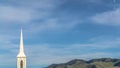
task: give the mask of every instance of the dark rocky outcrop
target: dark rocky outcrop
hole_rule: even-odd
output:
[[[120,61],[118,62],[117,62],[113,65],[116,66],[120,67]]]
[[[75,60],[70,61],[66,63],[67,65],[78,64],[83,64],[87,62],[84,60],[79,59],[75,59]]]
[[[120,61],[120,59],[116,59],[106,58],[101,58],[99,59],[93,59],[89,61],[88,62],[88,63],[92,63],[97,61],[98,62],[115,62]]]

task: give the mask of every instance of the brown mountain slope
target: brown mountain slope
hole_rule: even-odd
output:
[[[66,63],[58,64],[54,64],[50,65],[47,67],[45,68],[120,68],[120,59],[104,58],[99,58],[101,59],[93,59],[88,61],[77,59],[70,61]]]

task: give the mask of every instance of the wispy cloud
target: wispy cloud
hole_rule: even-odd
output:
[[[1,24],[6,26],[2,27],[4,28],[9,26],[7,26],[4,24],[10,24],[8,25],[15,24],[16,24],[16,26],[12,26],[13,28],[18,27],[22,25],[23,27],[26,26],[27,26],[27,31],[34,31],[34,32],[36,31],[37,32],[46,30],[51,29],[55,29],[64,28],[62,29],[66,28],[67,29],[75,25],[77,23],[64,23],[59,21],[61,20],[57,19],[54,19],[55,18],[53,17],[52,17],[53,11],[54,13],[53,9],[54,10],[65,1],[61,2],[58,0],[50,0],[52,1],[46,0],[39,0],[41,1],[36,0],[32,1],[33,0],[27,1],[29,0],[21,1],[11,0],[13,1],[4,2],[1,4],[0,2],[0,23],[1,21],[0,25]],[[54,18],[52,19],[50,18]],[[33,30],[34,29],[36,30]]]
[[[20,1],[12,0],[13,1],[8,2],[10,1],[6,2],[8,1],[4,2],[1,2],[0,5],[0,11],[1,9],[0,14],[0,18],[1,22],[7,23],[11,23],[12,25],[13,21],[15,23],[28,23],[35,19],[39,19],[45,16],[50,14],[50,11],[56,7],[58,7],[56,6],[60,3],[58,2],[59,1],[51,0],[52,1],[44,0],[39,1],[37,0],[32,1],[32,0],[27,1],[29,0],[26,0],[22,1],[24,0]],[[56,4],[57,2],[59,3],[57,4]]]
[[[28,29],[26,29],[28,33],[29,31],[33,33],[34,31],[35,33],[38,32],[36,33],[43,31],[52,31],[56,30],[54,31],[59,30],[66,30],[74,28],[76,26],[82,22],[80,21],[73,21],[75,20],[66,22],[62,22],[58,19],[56,18],[53,18],[49,19],[44,20],[46,21],[35,23],[37,24],[31,24]]]
[[[111,25],[120,25],[120,21],[119,23],[120,19],[120,8],[117,9],[112,11],[109,11],[97,14],[91,18],[94,23],[102,24]]]
[[[17,23],[21,23],[19,22],[24,23],[28,23],[32,18],[32,11],[30,10],[24,9],[26,8],[21,8],[9,6],[1,6],[0,4],[0,11],[1,9],[0,14],[0,20],[5,23],[5,22],[10,23],[12,22]]]
[[[107,51],[107,50],[112,49],[116,49],[120,47],[119,44],[120,44],[119,42],[120,40],[116,41],[115,38],[113,42],[113,40],[103,39],[105,40],[99,40],[96,42],[97,39],[87,44],[83,44],[77,43],[79,44],[64,45],[64,47],[60,48],[52,47],[55,45],[51,44],[47,44],[39,45],[35,47],[31,46],[25,47],[28,49],[26,50],[27,52],[25,53],[30,54],[28,56],[30,60],[28,61],[32,61],[36,64],[32,64],[34,65],[39,64],[37,65],[42,64],[49,64],[56,63],[60,63],[71,60],[72,59],[80,58],[85,59],[99,58],[106,57],[118,57],[120,56],[118,54],[119,52],[114,53],[113,51],[113,53],[117,55],[118,55],[118,56],[113,56],[112,53]],[[38,59],[43,59],[40,61],[34,61],[36,60],[40,60]],[[31,58],[34,57],[37,56],[36,58]]]
[[[45,44],[41,44],[29,45],[25,45],[25,52],[27,56],[28,65],[42,65],[46,64],[44,65],[55,63],[60,63],[68,61],[72,59],[80,58],[83,59],[100,58],[105,57],[119,57],[118,52],[113,53],[117,55],[118,56],[113,56],[112,53],[105,51],[103,50],[108,50],[112,48],[112,49],[119,48],[120,46],[119,47],[120,42],[119,44],[120,39],[118,37],[117,39],[113,38],[106,39],[103,37],[104,38],[99,37],[101,38],[97,37],[99,38],[93,38],[89,40],[89,43],[82,44],[78,43],[76,43],[68,45],[67,44],[62,47],[58,48],[59,47],[54,47],[55,45],[57,46],[61,46],[60,44],[56,45],[57,44],[48,44],[50,43]],[[1,41],[6,43],[4,43],[3,42],[0,49],[3,51],[6,51],[6,53],[2,53],[0,52],[1,53],[0,58],[1,56],[1,62],[0,60],[1,65],[15,65],[16,61],[16,59],[15,59],[17,54],[19,50],[19,45],[12,42],[12,38],[7,40],[10,42],[8,43],[7,44],[5,41]],[[12,59],[3,60],[7,58],[11,58]],[[104,51],[101,51],[102,50]],[[14,55],[11,55],[12,54]]]
[[[52,30],[56,32],[56,31],[67,32],[64,30],[68,30],[70,29],[72,33],[72,29],[74,28],[79,31],[79,27],[75,27],[82,23],[81,11],[81,9],[77,10],[79,9],[73,11],[72,13],[73,9],[71,7],[65,8],[59,8],[65,5],[69,6],[70,5],[73,3],[72,0],[70,4],[68,3],[61,6],[60,5],[65,1],[53,0],[23,0],[19,1],[15,0],[10,0],[12,1],[8,1],[4,2],[5,1],[0,2],[0,3],[0,27],[4,29],[0,29],[1,32],[0,33],[0,58],[1,58],[0,65],[15,65],[16,61],[16,56],[19,50],[19,41],[15,41],[20,39],[15,35],[18,34],[18,28],[17,30],[19,24],[22,24],[23,28],[26,28],[22,31],[25,31],[25,36],[28,40],[27,43],[30,43],[28,42],[32,40],[30,39],[28,39],[28,35],[30,34],[37,33],[39,34],[42,33],[45,33],[41,31],[45,31],[47,32],[52,31]],[[80,58],[87,59],[102,57],[118,57],[120,55],[119,54],[115,52],[112,52],[116,55],[114,56],[110,53],[111,50],[109,49],[116,49],[120,47],[119,45],[120,43],[120,38],[110,38],[106,39],[106,37],[96,37],[98,38],[93,38],[91,39],[87,42],[82,44],[80,43],[75,43],[69,44],[69,42],[66,42],[66,44],[59,44],[41,43],[37,41],[40,39],[36,38],[32,39],[33,40],[36,40],[36,42],[33,41],[31,45],[26,44],[25,47],[25,51],[27,55],[27,60],[28,65],[41,65],[55,63],[59,63],[68,61],[72,59]],[[92,17],[92,22],[99,24],[116,25],[120,25],[119,21],[120,15],[120,10],[119,8],[117,9],[112,11],[108,11],[103,13],[97,14],[96,15]],[[79,5],[74,6],[75,4],[72,5],[72,7],[76,9],[76,6],[79,8],[79,7],[84,8],[79,3],[78,0],[74,2],[74,3],[78,2],[78,4]],[[80,28],[84,27],[84,29],[82,31],[89,29],[85,22]],[[90,0],[88,1],[86,0],[87,4],[88,2],[91,3],[97,3],[97,1],[102,1],[100,0]],[[86,40],[82,38],[76,41],[82,40]],[[75,37],[71,35],[67,37]],[[73,39],[78,39],[77,36]],[[38,37],[40,37],[40,35],[35,35]],[[12,24],[12,28],[7,26],[11,26]],[[87,37],[86,34],[83,36]],[[76,13],[74,12],[80,12],[78,13],[80,14]],[[87,18],[86,14],[85,12],[85,18],[86,16]],[[12,29],[14,30],[9,30],[7,29]],[[56,46],[61,46],[60,48]],[[61,11],[58,11],[58,9],[61,10]],[[69,14],[71,14],[70,16],[69,18]],[[64,10],[62,9],[66,9],[67,10]],[[4,24],[4,26],[2,25],[1,24]],[[86,4],[86,3],[84,4],[85,6]],[[72,9],[70,10],[68,10],[68,9]],[[92,34],[92,29],[91,32]],[[79,34],[74,34],[77,35]],[[35,43],[37,42],[38,44]],[[75,13],[75,17],[74,15]]]

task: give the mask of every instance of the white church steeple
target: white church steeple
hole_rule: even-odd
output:
[[[22,30],[21,28],[20,39],[20,49],[19,53],[17,57],[26,57],[24,53],[24,49],[23,40]]]
[[[23,39],[22,30],[21,28],[20,39],[20,47],[19,54],[17,56],[17,68],[26,68],[26,55],[24,54],[24,50]]]

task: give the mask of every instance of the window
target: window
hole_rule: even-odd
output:
[[[23,68],[23,61],[21,59],[20,64],[20,68]]]

